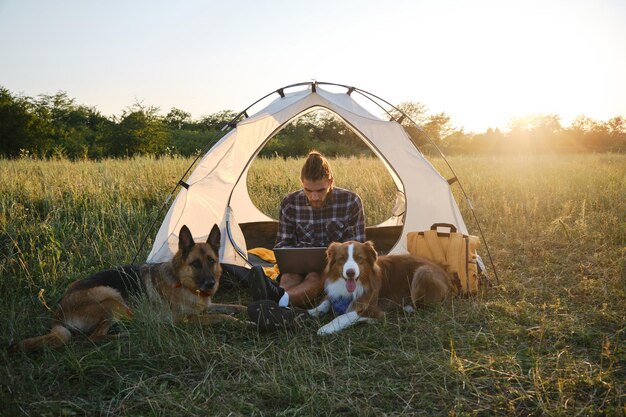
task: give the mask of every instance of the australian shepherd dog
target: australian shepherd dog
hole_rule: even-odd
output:
[[[386,311],[402,308],[410,312],[416,307],[441,302],[451,294],[451,277],[441,267],[426,259],[407,254],[378,256],[373,244],[369,242],[362,243],[354,241],[340,243],[332,243],[327,250],[327,265],[324,272],[326,297],[320,305],[308,311],[311,316],[319,316],[332,310],[336,317],[317,331],[320,336],[340,331],[357,323],[365,321],[371,321],[384,315]]]
[[[57,346],[67,344],[73,333],[82,333],[93,341],[98,341],[109,337],[109,331],[114,319],[125,316],[132,317],[132,311],[128,304],[133,301],[135,296],[146,296],[155,307],[162,307],[174,323],[189,318],[202,324],[212,324],[217,322],[236,319],[230,315],[246,310],[243,306],[212,303],[212,297],[218,289],[221,275],[221,268],[218,255],[221,235],[219,228],[214,224],[206,242],[195,243],[191,233],[187,226],[182,226],[179,233],[178,250],[171,261],[157,264],[128,265],[100,272],[75,282],[67,289],[56,310],[50,332],[44,335],[28,338],[11,345],[9,350],[29,352],[47,346]]]

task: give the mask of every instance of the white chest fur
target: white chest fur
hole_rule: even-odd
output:
[[[343,298],[350,297],[354,300],[359,298],[364,294],[365,290],[361,283],[357,279],[355,291],[349,292],[346,287],[346,280],[341,277],[335,280],[327,279],[325,285],[325,291],[328,296],[334,298]]]

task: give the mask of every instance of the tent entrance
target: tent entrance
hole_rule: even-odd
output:
[[[271,249],[275,243],[280,202],[285,195],[302,187],[299,178],[304,155],[313,149],[319,150],[331,160],[336,185],[356,192],[361,196],[365,206],[367,239],[372,240],[380,253],[387,253],[400,238],[406,209],[406,200],[403,190],[403,185],[395,171],[374,145],[343,118],[325,107],[316,106],[300,113],[276,129],[251,156],[235,185],[229,201],[229,207],[237,220],[247,248],[262,247]],[[235,200],[239,202],[249,200],[245,213],[236,210],[230,203]],[[365,176],[376,180],[374,189],[362,181]],[[286,157],[283,153],[296,153],[300,157]],[[333,162],[333,155],[339,155],[340,162]]]
[[[316,149],[329,159],[337,155],[341,155],[356,158],[373,158],[380,162],[376,168],[380,184],[387,190],[377,198],[376,207],[381,206],[380,210],[366,210],[366,214],[376,212],[378,216],[371,216],[367,224],[401,225],[406,209],[405,187],[401,178],[392,164],[374,143],[343,117],[327,107],[317,105],[307,108],[279,125],[252,151],[249,158],[245,159],[242,171],[237,177],[227,200],[227,204],[241,223],[276,220],[281,199],[287,194],[302,188],[299,179],[302,161],[297,162],[296,158],[305,156],[309,151]],[[341,171],[332,163],[335,176],[335,185],[359,193],[358,186],[351,184],[352,169]],[[293,164],[284,164],[279,167],[273,167],[257,169],[252,168],[259,159],[263,160],[268,158],[275,159],[291,160]],[[265,191],[268,185],[264,180],[259,188],[259,176],[275,179],[269,186],[273,189],[280,189],[282,194],[278,200],[269,200]],[[284,154],[295,153],[299,157],[291,157]],[[381,217],[380,211],[386,210],[386,217]]]

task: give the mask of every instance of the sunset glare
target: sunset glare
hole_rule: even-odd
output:
[[[603,121],[626,112],[626,2],[615,0],[585,1],[497,1],[493,0],[420,2],[406,0],[386,2],[373,1],[265,2],[242,1],[230,2],[185,1],[180,3],[141,1],[88,2],[65,0],[54,2],[4,0],[0,2],[0,84],[15,93],[33,96],[65,91],[79,103],[98,108],[104,115],[117,115],[136,102],[160,108],[165,113],[174,107],[190,112],[195,119],[224,109],[241,110],[260,97],[282,86],[313,79],[352,85],[379,95],[394,104],[409,101],[425,103],[431,113],[446,112],[455,127],[477,132],[492,127],[506,128],[513,119],[534,114],[558,114],[565,126],[580,114]]]

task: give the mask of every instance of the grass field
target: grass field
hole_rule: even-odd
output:
[[[135,320],[118,324],[127,337],[95,346],[77,337],[69,346],[28,356],[0,351],[0,414],[40,416],[72,415],[325,416],[475,415],[626,416],[626,155],[596,155],[493,157],[454,157],[450,160],[472,200],[493,256],[502,284],[471,299],[457,299],[410,315],[403,313],[390,314],[377,325],[361,325],[331,337],[316,337],[316,324],[288,333],[259,335],[253,328],[229,324],[211,328],[158,322],[145,304],[139,305]],[[69,282],[101,269],[131,261],[139,247],[141,229],[148,223],[191,160],[141,158],[130,161],[76,162],[58,161],[0,160],[0,311],[3,315],[0,342],[5,346],[15,339],[45,331],[50,315],[44,302],[52,308]],[[342,159],[333,161],[339,185],[362,193],[370,225],[385,218],[391,207],[380,202],[392,200],[391,183],[373,160]],[[248,179],[261,209],[274,216],[280,196],[293,187],[300,161],[283,159],[256,163]],[[217,299],[248,303],[246,291],[234,289],[218,294]],[[465,203],[459,202],[471,232],[478,233]],[[433,165],[443,169],[443,161],[435,158]],[[149,250],[146,246],[138,258],[143,260]]]

